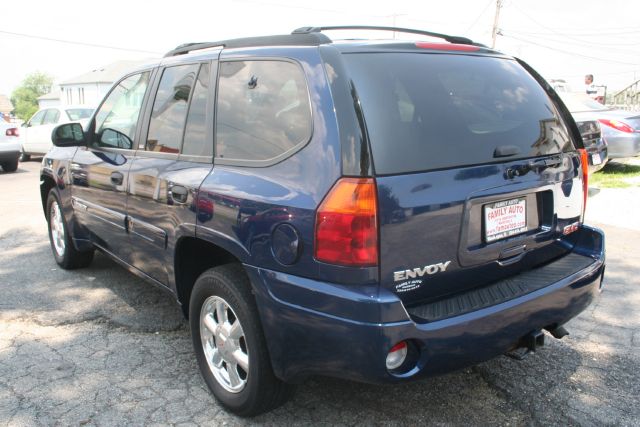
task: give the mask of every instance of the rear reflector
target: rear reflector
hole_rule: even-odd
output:
[[[599,122],[605,125],[613,128],[622,132],[629,133],[635,132],[634,131],[634,129],[629,125],[623,122],[617,120],[599,119]]]
[[[437,50],[460,51],[465,51],[470,52],[477,51],[480,49],[478,46],[458,44],[446,43],[415,42],[415,46],[419,48]]]
[[[332,188],[318,209],[316,216],[315,257],[319,261],[334,264],[359,267],[374,266],[378,264],[377,200],[375,182],[370,178],[342,178]]]
[[[8,128],[5,133],[6,136],[11,136],[18,137],[19,135],[19,129],[17,128]]]
[[[408,351],[408,347],[406,341],[401,341],[392,347],[388,354],[386,358],[386,366],[388,370],[393,370],[399,368],[404,362],[406,358]]]
[[[577,149],[580,155],[582,171],[583,191],[583,221],[586,208],[588,193],[588,166],[589,168],[588,159],[588,154],[585,148],[581,149]]]

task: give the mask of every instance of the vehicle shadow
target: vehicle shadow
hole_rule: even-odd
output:
[[[637,356],[633,356],[633,334],[603,342],[596,331],[601,328],[613,331],[613,327],[596,323],[594,317],[599,315],[597,305],[567,325],[570,331],[575,323],[579,340],[569,337],[560,342],[547,337],[548,345],[521,362],[501,357],[469,369],[439,377],[398,385],[369,385],[328,378],[313,378],[298,386],[292,399],[279,409],[247,421],[224,412],[208,392],[195,364],[188,327],[172,297],[135,277],[98,252],[90,268],[72,271],[61,270],[53,261],[48,243],[40,234],[11,230],[0,234],[0,250],[4,251],[0,264],[0,382],[8,391],[0,397],[0,420],[10,423],[39,423],[34,414],[42,413],[62,424],[101,424],[178,423],[251,425],[262,424],[398,425],[433,424],[459,425],[554,424],[574,425],[631,424],[639,418],[638,408],[624,403],[638,396]],[[638,266],[617,258],[607,283],[617,303],[605,306],[611,318],[625,318],[638,296],[620,285],[630,268],[638,274]]]
[[[28,173],[31,171],[21,168],[19,164],[17,171],[9,172],[5,171],[0,165],[0,175],[12,175],[17,174]]]

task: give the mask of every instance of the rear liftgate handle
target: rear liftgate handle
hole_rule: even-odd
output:
[[[509,265],[513,264],[521,260],[524,256],[526,252],[526,244],[520,245],[505,249],[499,254],[498,264],[503,267]]]

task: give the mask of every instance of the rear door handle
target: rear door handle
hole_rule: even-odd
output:
[[[188,191],[185,187],[178,185],[173,185],[170,189],[169,194],[171,199],[176,203],[178,203],[183,204],[187,202],[188,195]]]
[[[121,173],[116,171],[111,173],[110,180],[112,184],[117,186],[122,185],[124,179],[124,175]]]

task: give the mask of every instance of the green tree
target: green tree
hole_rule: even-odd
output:
[[[23,120],[28,120],[38,109],[38,105],[37,98],[40,96],[50,92],[53,82],[53,78],[45,73],[39,72],[35,72],[26,76],[19,87],[12,92],[11,101],[14,107],[14,114],[19,118]]]

